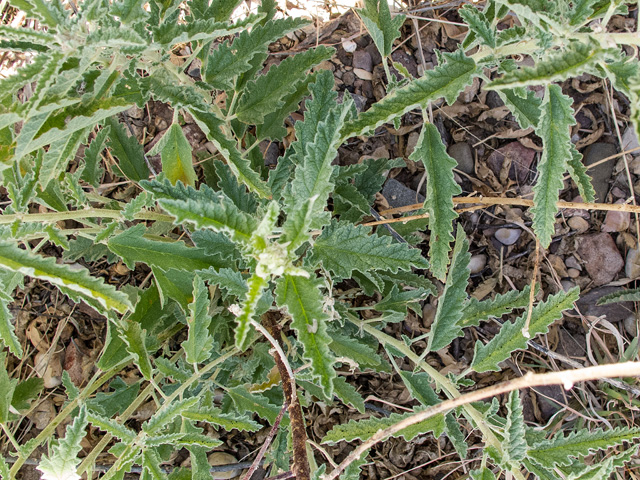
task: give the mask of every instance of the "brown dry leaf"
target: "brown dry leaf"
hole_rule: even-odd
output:
[[[44,338],[38,328],[38,325],[47,321],[45,317],[38,317],[30,323],[26,329],[25,334],[27,338],[36,349],[40,352],[46,352],[49,350],[50,346],[49,342]]]
[[[72,382],[78,387],[83,384],[85,378],[83,368],[83,363],[84,355],[80,349],[77,346],[73,339],[72,339],[65,349],[64,370],[66,370]]]
[[[479,285],[474,291],[471,295],[474,299],[481,300],[483,299],[492,292],[493,292],[497,284],[498,278],[493,277],[486,280]]]
[[[62,358],[61,353],[53,353],[51,356],[44,352],[38,352],[34,358],[34,368],[38,376],[43,379],[45,389],[46,388],[55,388],[61,384],[62,366]]]
[[[511,113],[508,107],[504,106],[500,107],[493,108],[482,113],[478,118],[478,122],[483,122],[489,119],[492,119],[498,121],[502,120]]]
[[[27,414],[27,418],[34,423],[36,429],[41,430],[47,427],[56,416],[56,409],[52,399],[47,397],[37,405],[31,412]]]

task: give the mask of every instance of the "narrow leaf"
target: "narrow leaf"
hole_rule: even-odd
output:
[[[576,149],[574,144],[571,144],[571,157],[567,160],[567,165],[570,175],[578,187],[579,194],[585,202],[595,202],[595,191],[591,182],[591,178],[587,174],[587,170],[582,161],[582,155]]]
[[[496,48],[496,32],[485,16],[483,12],[481,12],[474,6],[470,4],[467,4],[458,10],[460,15],[467,24],[470,30],[480,41],[483,45],[492,48]],[[465,44],[468,49],[471,45]]]
[[[220,409],[212,407],[206,407],[200,406],[199,408],[192,410],[182,412],[182,416],[190,420],[206,422],[215,426],[219,426],[228,431],[235,429],[241,431],[255,432],[261,429],[262,425],[248,417],[234,414],[225,414]]]
[[[383,57],[388,57],[392,52],[393,43],[400,35],[400,28],[403,24],[405,19],[405,15],[397,15],[392,18],[387,0],[364,0],[364,8],[357,11],[374,42],[378,50]]]
[[[136,365],[146,380],[151,380],[153,373],[153,368],[150,361],[150,356],[146,346],[145,339],[147,331],[142,329],[140,323],[128,321],[121,328],[122,333],[121,337],[126,343],[128,352],[134,357]]]
[[[5,423],[9,421],[11,403],[14,392],[17,386],[18,380],[16,379],[10,379],[5,364],[7,354],[4,351],[0,353],[0,422]]]
[[[129,443],[133,442],[137,434],[132,430],[116,421],[93,412],[89,412],[87,417],[89,422],[93,425],[115,437],[124,442]]]
[[[182,344],[185,354],[186,361],[193,364],[201,363],[207,360],[211,356],[211,352],[214,344],[214,340],[209,331],[209,326],[212,320],[208,313],[209,301],[208,290],[201,276],[195,275],[193,283],[193,302],[189,304],[188,308],[190,313],[187,318],[188,332],[188,338]]]
[[[505,88],[497,90],[498,94],[505,104],[513,114],[522,129],[526,129],[530,127],[537,128],[541,113],[540,108],[542,100],[536,96],[534,91],[526,89],[522,92],[517,91],[520,89]]]
[[[513,466],[519,466],[520,461],[527,455],[527,444],[525,438],[525,429],[523,409],[520,399],[518,390],[515,390],[510,393],[507,405],[507,415],[502,446],[503,457],[505,461]]]
[[[164,428],[170,424],[175,418],[181,415],[185,411],[191,410],[199,401],[199,397],[193,397],[180,400],[175,400],[168,404],[164,404],[141,428],[149,435],[157,434]]]
[[[106,119],[105,124],[109,129],[109,140],[107,145],[112,151],[114,155],[119,161],[118,166],[124,176],[134,181],[140,181],[149,177],[149,170],[144,158],[144,151],[142,146],[135,137],[127,135],[124,126],[114,117]]]
[[[499,318],[517,308],[524,308],[528,306],[530,297],[530,286],[526,286],[522,291],[512,290],[505,294],[499,294],[493,299],[482,301],[472,298],[466,303],[463,310],[461,323],[462,327],[475,326],[492,318]]]
[[[597,302],[597,305],[605,305],[613,303],[629,301],[640,301],[640,288],[636,288],[634,289],[622,290],[600,297]]]
[[[13,300],[11,297],[3,292],[0,292],[0,339],[4,345],[8,347],[10,352],[18,358],[22,358],[23,351],[18,338],[15,333],[15,328],[12,322],[13,316],[7,307]]]
[[[228,393],[237,409],[241,413],[249,411],[250,412],[254,412],[260,417],[272,423],[274,422],[280,411],[281,407],[270,403],[266,396],[255,394],[248,391],[243,387],[239,386],[228,389]]]

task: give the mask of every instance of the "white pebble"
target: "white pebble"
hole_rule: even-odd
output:
[[[486,255],[482,254],[478,254],[476,255],[472,255],[470,259],[469,265],[469,269],[471,274],[476,274],[482,271],[486,265],[487,261]]]
[[[501,228],[496,231],[494,235],[496,239],[502,243],[502,244],[507,246],[512,245],[518,240],[522,232],[518,229]]]

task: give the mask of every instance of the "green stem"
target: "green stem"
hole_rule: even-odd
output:
[[[105,372],[98,371],[83,390],[80,395],[68,403],[64,409],[55,417],[35,439],[30,441],[28,450],[24,447],[18,452],[19,455],[11,469],[9,478],[15,478],[18,472],[26,460],[39,445],[50,439],[54,435],[56,427],[76,409],[78,404],[87,398],[104,384],[117,373],[116,369]]]
[[[5,433],[10,442],[16,450],[16,452],[20,453],[20,446],[13,434],[5,423],[0,423],[2,427],[2,429]]]
[[[6,224],[10,224],[16,221],[27,222],[55,223],[62,220],[81,220],[85,218],[111,218],[124,220],[123,211],[97,208],[87,208],[87,209],[63,212],[57,212],[37,213],[29,214],[19,213],[7,215],[0,215],[0,225]],[[148,212],[140,212],[134,215],[134,219],[141,220],[174,222],[174,218],[168,215],[155,212],[146,211]]]
[[[238,93],[234,91],[233,96],[231,102],[227,111],[226,120],[227,122],[236,117],[233,115],[237,101],[238,97],[239,97]]]

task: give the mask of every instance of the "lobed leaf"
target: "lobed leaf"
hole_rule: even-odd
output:
[[[268,285],[268,279],[255,273],[248,279],[248,288],[242,306],[240,313],[236,318],[237,324],[235,332],[235,345],[242,350],[247,349],[247,342],[251,328],[250,322],[256,314],[258,303],[265,289]]]
[[[148,435],[155,435],[172,422],[176,417],[181,416],[183,412],[191,410],[199,401],[199,397],[193,397],[180,400],[175,400],[167,404],[166,403],[146,422],[142,426],[143,431]]]
[[[520,399],[518,390],[515,390],[510,393],[507,404],[507,415],[502,444],[503,459],[507,465],[518,466],[521,461],[527,456],[527,443],[525,439],[525,429],[523,409]]]
[[[119,162],[118,167],[124,176],[134,181],[140,181],[149,177],[149,170],[144,158],[144,151],[142,146],[134,136],[129,136],[126,132],[123,125],[117,121],[117,117],[112,117],[105,120],[105,125],[109,130],[109,140],[107,144]]]
[[[12,322],[13,316],[7,307],[13,300],[10,296],[1,291],[0,292],[0,339],[5,346],[8,347],[10,352],[18,358],[22,358],[23,352],[20,342],[15,333],[15,328]]]
[[[130,444],[136,437],[136,433],[132,430],[114,420],[98,414],[94,412],[89,412],[87,416],[88,422],[122,441]]]
[[[471,365],[472,369],[479,373],[487,371],[500,371],[499,363],[507,359],[513,351],[526,349],[528,339],[522,335],[522,330],[525,326],[527,316],[526,312],[514,322],[516,323],[504,323],[499,333],[484,346],[480,341],[476,341],[474,358]],[[575,287],[567,292],[560,292],[551,296],[544,302],[539,303],[533,308],[529,326],[529,332],[532,338],[539,334],[547,333],[549,325],[562,317],[562,312],[572,307],[579,296],[579,289]]]
[[[470,4],[467,4],[458,10],[459,14],[467,24],[469,28],[469,34],[473,33],[482,45],[491,48],[496,48],[496,30],[492,26],[484,14],[474,6]],[[470,45],[467,44],[465,38],[465,47],[469,48],[473,43]]]
[[[272,425],[279,413],[281,408],[270,403],[266,396],[249,392],[246,388],[240,386],[228,389],[227,393],[232,400],[237,410],[241,413],[249,411],[254,412],[260,417],[269,421]]]
[[[462,327],[475,326],[492,318],[499,318],[517,308],[524,308],[529,305],[530,291],[530,286],[528,285],[521,291],[514,290],[510,291],[505,294],[499,294],[493,299],[482,301],[472,298],[466,303],[463,310],[461,323]]]
[[[146,380],[152,380],[153,368],[151,364],[149,353],[147,349],[145,340],[147,335],[147,330],[143,329],[140,323],[129,320],[122,323],[120,330],[120,337],[125,343],[128,351],[134,358],[134,362]]]
[[[591,177],[587,175],[587,170],[582,161],[582,154],[579,153],[574,144],[571,144],[571,155],[567,161],[567,167],[571,177],[577,185],[579,193],[585,202],[595,202],[595,191],[591,182]]]
[[[530,127],[537,128],[541,113],[540,108],[542,100],[536,96],[534,91],[526,89],[514,88],[505,88],[497,90],[498,94],[505,104],[513,114],[522,129],[526,129]]]
[[[323,309],[323,295],[320,289],[322,284],[321,280],[314,277],[306,278],[302,276],[285,275],[276,280],[276,302],[280,307],[285,307],[292,318],[291,326],[296,331],[297,337],[303,346],[303,357],[311,363],[311,370],[318,379],[326,395],[331,397],[333,389],[333,382],[336,376],[334,367],[335,359],[328,348],[331,338],[327,333],[326,323],[331,319]]]
[[[613,303],[629,301],[640,301],[640,288],[636,288],[634,289],[630,289],[617,291],[607,295],[600,297],[597,302],[597,305],[605,305]]]
[[[18,379],[10,379],[5,364],[7,354],[3,350],[0,354],[0,422],[5,423],[9,421],[11,413],[11,404],[13,395],[18,383]]]
[[[427,178],[426,195],[424,207],[429,215],[428,222],[430,231],[429,252],[432,273],[439,279],[444,280],[449,259],[450,242],[454,240],[452,233],[453,229],[453,220],[458,216],[454,209],[452,198],[462,192],[461,188],[454,180],[453,169],[457,167],[457,161],[448,155],[437,128],[432,123],[425,123],[414,151],[409,158],[416,162],[421,161],[425,167],[425,171]]]
[[[364,0],[364,8],[357,11],[377,48],[383,57],[388,57],[392,52],[393,43],[400,35],[400,29],[403,24],[405,19],[405,15],[397,15],[392,19],[388,3],[386,0]]]
[[[226,22],[219,22],[212,18],[199,18],[193,19],[187,23],[179,23],[169,20],[158,26],[151,28],[154,42],[166,47],[169,47],[176,44],[200,41],[209,41],[222,36],[233,35],[240,32],[247,27],[244,25],[230,25]]]
[[[71,424],[67,426],[64,438],[59,440],[58,444],[53,446],[51,455],[44,455],[40,461],[37,470],[41,471],[43,480],[79,480],[80,476],[76,474],[76,469],[80,462],[76,455],[82,450],[81,442],[85,435],[85,429],[87,425],[87,408],[83,406]]]
[[[182,412],[182,416],[190,420],[209,423],[215,426],[219,426],[227,431],[236,430],[242,431],[255,432],[261,429],[262,425],[246,416],[223,413],[220,409],[212,407],[206,407],[200,406],[196,409]]]

